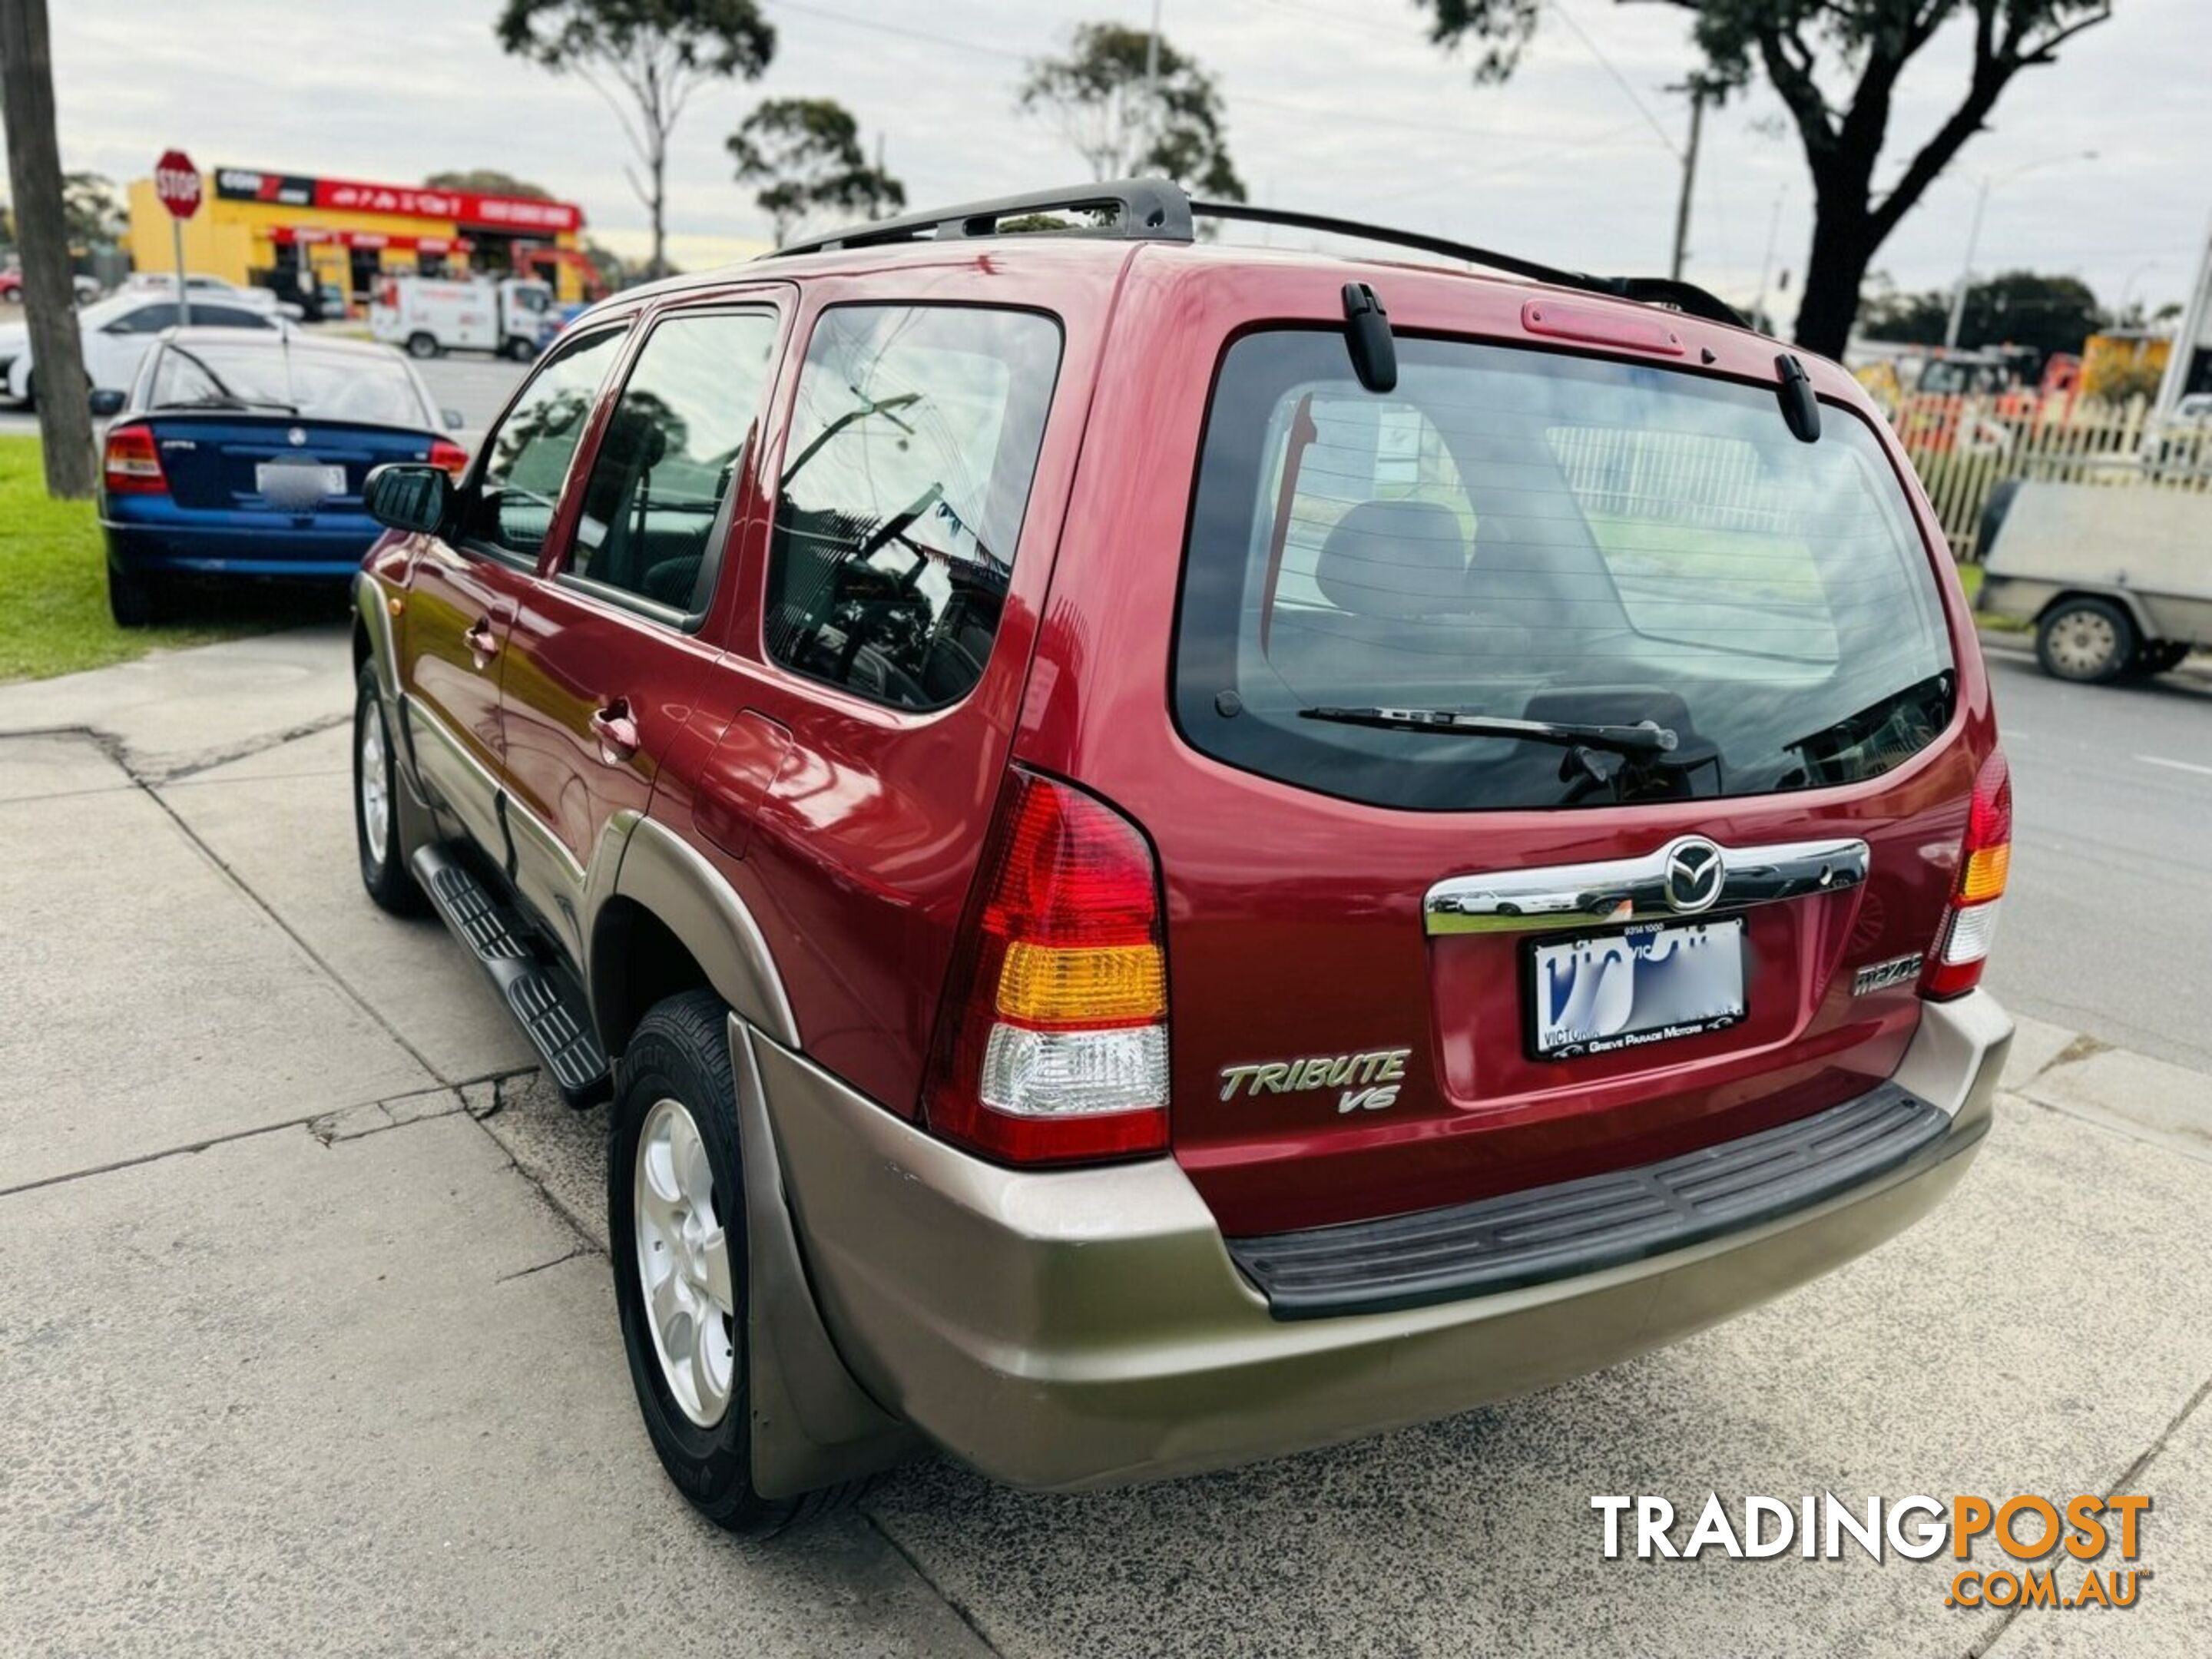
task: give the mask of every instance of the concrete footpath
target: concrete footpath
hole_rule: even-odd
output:
[[[637,1423],[616,1328],[601,1208],[603,1113],[571,1114],[539,1083],[495,998],[435,925],[388,919],[358,893],[348,812],[348,670],[342,633],[311,629],[0,692],[0,1653],[1313,1654],[2197,1654],[2212,1610],[2212,1079],[2051,1025],[2024,1024],[1987,1152],[1956,1198],[1913,1233],[1800,1293],[1676,1347],[1545,1394],[1333,1452],[1122,1493],[1042,1498],[1005,1492],[942,1460],[896,1474],[854,1515],[763,1546],[699,1524],[665,1481]],[[1947,1608],[1950,1561],[1605,1561],[1591,1495],[1662,1493],[1692,1515],[1711,1491],[1741,1496],[2149,1492],[2139,1566],[2140,1605],[2125,1612]]]

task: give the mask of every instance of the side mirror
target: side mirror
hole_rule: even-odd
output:
[[[89,393],[90,413],[96,418],[111,418],[122,411],[127,401],[125,392],[110,388],[96,388]]]
[[[390,528],[418,534],[436,534],[447,523],[452,506],[453,481],[444,468],[427,463],[392,463],[377,466],[368,474],[362,489],[363,507],[374,520]]]
[[[465,426],[465,416],[462,410],[453,407],[447,407],[441,410],[441,418],[446,428],[450,430],[460,430]]]

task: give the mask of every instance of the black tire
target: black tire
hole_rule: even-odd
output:
[[[645,1015],[623,1054],[611,1113],[607,1212],[620,1326],[628,1363],[648,1437],[672,1482],[700,1514],[727,1531],[754,1535],[772,1534],[843,1508],[869,1488],[865,1478],[787,1498],[769,1499],[756,1492],[750,1480],[750,1416],[747,1364],[745,1243],[740,1144],[733,1112],[736,1091],[728,1046],[728,1008],[710,991],[694,991],[664,1000]],[[696,1128],[711,1170],[713,1209],[727,1242],[734,1316],[721,1320],[732,1358],[727,1403],[712,1425],[701,1425],[675,1398],[653,1340],[636,1212],[638,1142],[649,1120],[664,1100],[681,1105]]]
[[[112,563],[107,566],[107,586],[111,615],[117,626],[126,629],[139,629],[158,624],[169,608],[167,592],[159,578],[152,574],[125,569]]]
[[[364,888],[376,905],[394,915],[412,916],[425,913],[428,902],[413,877],[400,817],[400,791],[404,787],[373,664],[363,663],[357,676],[352,750],[353,805],[360,872]],[[383,775],[380,804],[372,805],[372,791],[365,787],[372,747],[381,756]],[[382,817],[380,837],[374,833],[374,817]]]
[[[424,360],[437,357],[441,352],[435,337],[428,332],[419,331],[410,335],[405,343],[405,350],[411,358]]]
[[[2084,684],[2107,684],[2126,672],[2136,653],[2137,630],[2125,610],[2110,601],[2082,596],[2060,601],[2045,613],[2037,628],[2037,654],[2044,672],[2061,679]]]

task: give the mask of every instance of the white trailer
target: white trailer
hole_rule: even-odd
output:
[[[550,286],[537,280],[478,278],[449,279],[400,276],[380,279],[372,296],[370,322],[373,337],[380,343],[402,347],[411,357],[428,358],[454,350],[476,350],[526,359],[538,350],[542,320],[554,301]]]

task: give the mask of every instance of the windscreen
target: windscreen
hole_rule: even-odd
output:
[[[398,361],[370,355],[329,355],[307,349],[205,342],[173,342],[165,346],[151,386],[150,404],[155,410],[198,409],[295,413],[299,417],[419,428],[434,424],[405,367]]]
[[[1525,808],[1766,793],[1859,781],[1891,769],[1934,739],[1952,714],[1954,667],[1933,571],[1895,475],[1871,430],[1832,406],[1814,444],[1791,435],[1771,391],[1654,367],[1455,342],[1401,338],[1397,389],[1376,396],[1353,380],[1340,335],[1279,331],[1244,337],[1226,355],[1208,419],[1182,592],[1174,691],[1179,725],[1199,749],[1237,766],[1326,793],[1387,805],[1439,809]],[[1669,746],[1577,743],[1570,728],[1540,740],[1346,722],[1382,710],[1501,717],[1562,728],[1656,726]]]

